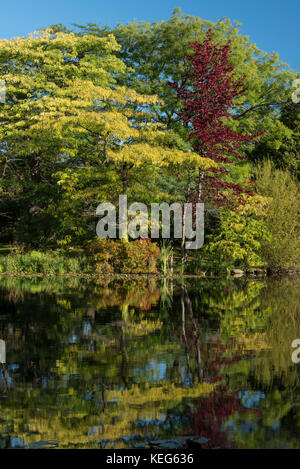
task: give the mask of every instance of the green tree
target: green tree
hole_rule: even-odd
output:
[[[275,166],[279,169],[288,170],[300,180],[300,104],[296,104],[290,101],[284,104],[281,108],[281,113],[280,120],[286,127],[289,131],[280,144],[277,141],[275,146],[269,141],[258,142],[250,156],[251,160],[256,163],[262,161],[266,156],[271,159]]]
[[[237,102],[237,109],[230,124],[234,130],[244,129],[252,133],[264,130],[264,141],[280,141],[291,133],[280,119],[279,104],[285,102],[292,94],[291,84],[296,75],[283,64],[276,53],[269,54],[262,51],[245,36],[241,34],[240,29],[241,24],[237,22],[233,24],[227,19],[220,20],[215,23],[190,15],[185,15],[176,7],[170,20],[151,23],[143,22],[135,22],[124,25],[119,23],[116,28],[100,28],[96,25],[81,26],[81,34],[94,33],[101,36],[113,33],[121,47],[119,55],[131,69],[130,73],[122,78],[126,84],[143,94],[156,94],[163,99],[163,103],[155,107],[156,117],[159,122],[164,122],[169,126],[186,135],[177,115],[178,107],[178,102],[169,82],[176,82],[180,83],[186,70],[184,58],[187,52],[193,53],[189,45],[193,41],[203,42],[207,30],[211,27],[214,42],[225,44],[230,38],[232,51],[231,60],[238,78],[245,75],[245,85],[247,89],[243,98],[243,104]]]
[[[59,33],[54,34],[51,30],[31,34],[29,38],[17,38],[10,41],[1,39],[0,48],[0,75],[6,84],[6,103],[0,106],[1,174],[1,201],[3,220],[9,228],[10,240],[15,231],[17,239],[40,243],[52,237],[55,231],[59,234],[60,228],[51,209],[52,204],[56,204],[61,192],[55,178],[55,173],[67,166],[68,162],[76,153],[76,140],[71,143],[72,133],[67,140],[64,133],[53,126],[54,122],[67,126],[77,114],[87,108],[87,102],[92,105],[94,94],[97,86],[106,87],[112,83],[112,72],[122,72],[125,68],[121,61],[114,56],[118,47],[114,37],[100,38],[89,35],[78,37],[73,34]]]
[[[18,38],[11,41],[1,41],[0,76],[6,80],[8,100],[0,109],[2,150],[1,154],[3,214],[11,219],[12,229],[17,232],[17,238],[33,243],[49,242],[67,244],[89,238],[95,233],[95,209],[99,203],[114,198],[120,191],[127,192],[130,184],[130,173],[134,175],[131,180],[141,182],[147,173],[149,178],[162,166],[191,164],[205,167],[211,164],[194,152],[172,132],[154,120],[150,107],[159,101],[156,96],[146,96],[117,84],[117,77],[126,72],[126,66],[115,55],[119,48],[113,36],[99,37],[93,34],[82,35],[49,29],[24,38]],[[11,214],[15,208],[17,219]]]

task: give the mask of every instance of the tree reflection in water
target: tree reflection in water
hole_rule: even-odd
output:
[[[291,362],[291,342],[300,336],[299,279],[269,281],[237,279],[233,280],[195,280],[183,284],[164,280],[161,285],[156,279],[138,280],[129,278],[118,282],[71,280],[13,279],[1,280],[0,338],[6,342],[7,359],[0,372],[0,446],[5,447],[115,448],[143,446],[178,447],[193,445],[203,448],[242,448],[284,447],[299,448],[299,367]]]

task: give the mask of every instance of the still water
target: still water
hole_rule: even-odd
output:
[[[6,352],[0,371],[0,448],[180,448],[195,444],[202,448],[300,448],[300,365],[292,362],[292,342],[300,336],[300,279],[296,278],[274,280],[244,279],[224,280],[220,279],[173,282],[150,279],[128,279],[115,282],[75,279],[25,279],[1,278],[0,283],[0,339],[5,342]]]

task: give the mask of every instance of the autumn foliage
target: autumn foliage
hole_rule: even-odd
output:
[[[92,262],[97,272],[102,274],[117,273],[157,273],[157,270],[160,258],[160,249],[157,244],[151,243],[150,239],[141,239],[130,242],[124,242],[124,240],[110,240],[95,238],[89,245],[88,251]]]
[[[191,46],[194,51],[193,55],[187,55],[186,59],[189,63],[189,70],[183,78],[181,84],[174,82],[172,86],[182,104],[180,116],[190,130],[189,138],[192,142],[193,149],[202,156],[209,158],[220,164],[220,168],[213,168],[200,176],[203,180],[203,189],[202,198],[213,200],[216,205],[222,205],[229,201],[229,197],[235,196],[242,202],[241,193],[246,192],[241,186],[221,179],[229,172],[222,166],[227,163],[232,164],[238,159],[243,159],[240,150],[242,144],[252,140],[259,135],[240,134],[230,128],[228,122],[233,116],[237,100],[246,90],[244,83],[244,78],[238,78],[233,70],[233,66],[230,62],[231,42],[229,41],[224,45],[217,45],[212,42],[212,30],[208,30],[204,43],[192,42]],[[191,197],[198,198],[198,192]]]

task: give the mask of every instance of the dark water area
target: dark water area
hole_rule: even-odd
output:
[[[261,280],[255,279],[209,280],[199,279],[183,283],[150,279],[130,279],[114,282],[77,279],[26,279],[2,278],[0,282],[0,339],[5,342],[0,373],[0,448],[184,448],[193,441],[201,448],[300,448],[300,365],[292,360],[292,342],[300,337],[300,278]]]

